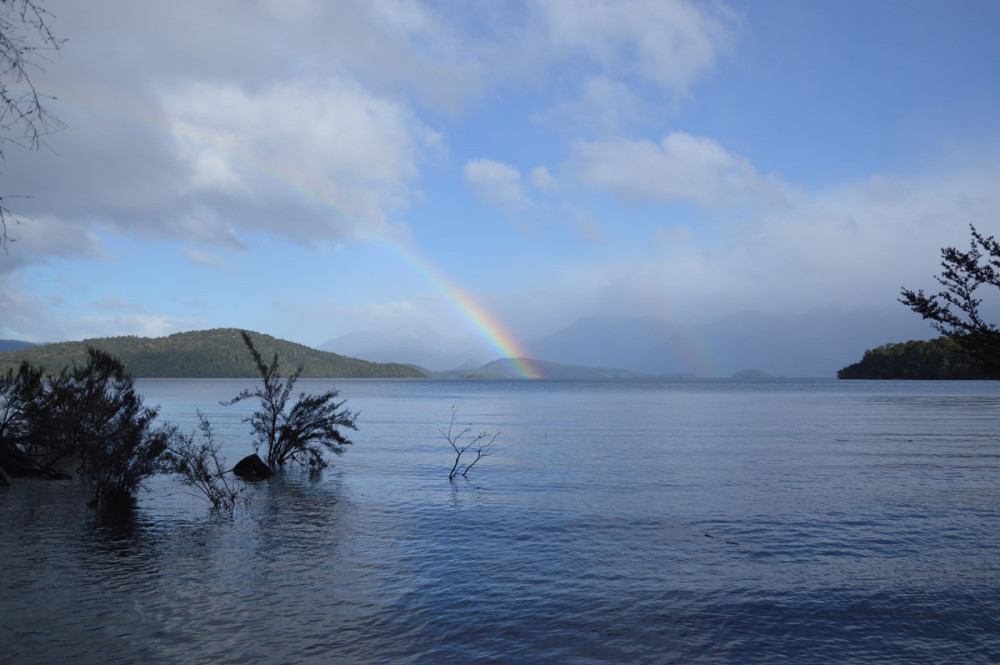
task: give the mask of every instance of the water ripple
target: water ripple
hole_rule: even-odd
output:
[[[357,407],[380,418],[360,430],[355,449],[320,476],[294,470],[251,488],[249,504],[229,516],[210,513],[200,499],[159,478],[128,518],[107,520],[85,508],[86,489],[78,484],[26,481],[0,493],[0,637],[4,663],[533,663],[994,662],[1000,659],[1000,494],[995,439],[998,395],[924,394],[910,384],[883,395],[837,384],[775,388],[664,384],[607,386],[489,382],[472,384],[348,383],[360,396]],[[447,413],[456,400],[472,421],[504,431],[499,450],[469,483],[447,483],[447,457],[427,414]],[[587,416],[611,408],[618,416],[615,422],[597,422]],[[198,383],[198,399],[214,400],[212,384]],[[218,435],[239,442],[242,436],[221,427]],[[160,399],[176,394],[179,384],[168,384]],[[215,386],[227,398],[233,385]]]

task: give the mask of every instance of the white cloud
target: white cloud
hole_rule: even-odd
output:
[[[80,257],[92,259],[107,258],[108,253],[102,241],[87,225],[75,220],[65,220],[50,216],[41,216],[29,218],[10,217],[7,221],[9,237],[14,241],[8,244],[6,255],[0,252],[0,274],[7,273],[31,264],[43,261],[48,257]]]
[[[600,225],[596,219],[578,207],[570,204],[564,204],[561,211],[568,216],[570,220],[575,233],[580,237],[591,242],[600,243],[607,243],[608,239]]]
[[[576,96],[558,101],[549,110],[535,115],[537,119],[561,130],[585,136],[610,137],[619,136],[628,130],[641,124],[642,119],[651,111],[650,106],[638,96],[626,82],[602,76],[587,77]]]
[[[258,228],[298,238],[316,238],[361,235],[380,231],[389,213],[409,203],[422,152],[437,147],[439,137],[415,119],[409,110],[390,99],[380,98],[353,81],[339,79],[318,83],[287,83],[250,91],[234,85],[218,86],[191,84],[163,94],[163,101],[182,158],[190,165],[191,184],[211,196],[222,196],[221,209],[234,205],[243,214],[225,216],[241,228]]]
[[[531,208],[534,204],[526,193],[524,184],[520,172],[512,166],[492,160],[483,158],[467,162],[463,171],[464,180],[482,199],[491,205],[507,212],[522,212]]]
[[[206,320],[196,318],[180,318],[168,315],[144,312],[143,307],[112,295],[90,303],[90,308],[101,313],[80,315],[58,297],[48,298],[46,302],[38,298],[18,275],[0,275],[0,337],[24,340],[39,343],[126,335],[161,336],[184,330],[196,330],[206,327]]]
[[[227,269],[231,268],[230,264],[216,253],[190,248],[186,248],[181,252],[185,258],[193,263],[207,267],[217,269]]]
[[[142,337],[160,337],[179,332],[197,330],[205,327],[205,320],[187,318],[181,319],[167,315],[140,313],[128,313],[110,316],[85,316],[74,322],[72,335],[63,335],[62,339],[82,339],[132,335]]]
[[[634,75],[667,89],[683,94],[697,77],[714,66],[718,58],[732,47],[739,17],[720,4],[698,4],[681,0],[659,0],[653,3],[642,0],[549,0],[538,5],[547,22],[547,36],[556,48],[585,58],[598,64],[604,72],[614,75]]]
[[[51,313],[50,308],[29,293],[25,285],[18,275],[0,272],[0,337],[28,341],[37,343],[47,341],[64,339],[58,335],[53,335],[52,331],[59,322]]]
[[[666,229],[660,228],[655,231],[653,235],[653,243],[657,246],[669,251],[675,252],[691,245],[694,240],[694,233],[690,226],[682,224]]]
[[[556,190],[559,185],[558,181],[549,171],[546,167],[540,166],[532,169],[530,174],[532,185],[538,190],[542,192],[550,192]]]
[[[51,138],[54,154],[38,153],[9,160],[5,177],[8,190],[36,196],[25,212],[61,218],[83,226],[101,225],[118,233],[177,238],[240,248],[246,230],[267,230],[305,242],[334,240],[384,231],[395,215],[419,197],[416,185],[424,158],[439,153],[443,139],[417,115],[427,109],[456,113],[493,91],[564,81],[588,103],[606,108],[610,125],[628,122],[632,82],[638,78],[673,92],[682,91],[729,49],[739,22],[723,8],[676,0],[659,2],[558,0],[445,6],[412,0],[373,3],[351,0],[340,2],[251,0],[236,13],[228,3],[179,1],[168,5],[94,0],[86,6],[70,0],[51,1],[60,32],[71,37],[61,56],[37,78],[41,89],[54,94],[53,109],[71,129]],[[524,206],[515,192],[503,205]]]
[[[791,313],[835,306],[850,307],[903,308],[896,300],[902,287],[938,290],[932,276],[940,271],[940,247],[968,245],[970,222],[986,233],[998,233],[996,220],[1000,218],[1000,197],[994,185],[1000,175],[999,166],[979,166],[967,170],[907,177],[876,176],[811,193],[799,192],[780,207],[756,211],[736,224],[727,226],[724,237],[706,230],[696,235],[686,224],[655,232],[648,255],[613,258],[568,268],[548,280],[553,285],[550,305],[582,313],[602,312],[631,314],[658,313],[696,322],[746,309]]]
[[[758,173],[749,161],[726,150],[713,139],[674,131],[658,144],[649,141],[619,140],[584,142],[578,144],[571,162],[579,178],[588,185],[602,189],[633,203],[656,202],[666,204],[685,202],[709,209],[736,208],[763,203],[773,205],[781,202],[785,196],[781,184]]]

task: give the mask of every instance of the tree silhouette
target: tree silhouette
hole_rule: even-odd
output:
[[[492,433],[483,431],[462,442],[463,437],[471,433],[473,429],[471,423],[456,434],[455,430],[455,418],[457,414],[457,408],[453,405],[451,419],[447,431],[440,430],[441,435],[447,440],[454,452],[455,458],[449,473],[449,481],[453,481],[460,474],[464,479],[473,466],[483,458],[492,454],[492,447],[500,432]],[[462,462],[462,457],[467,453],[476,455],[471,462]]]
[[[912,291],[903,287],[899,301],[929,321],[933,327],[944,335],[954,339],[981,370],[991,377],[1000,379],[1000,328],[986,320],[982,311],[982,287],[1000,288],[1000,244],[991,236],[986,237],[970,225],[972,236],[970,251],[962,251],[953,247],[942,248],[942,273],[934,278],[944,288],[936,294],[926,295],[923,290]]]
[[[358,414],[343,408],[346,400],[337,400],[338,390],[330,390],[318,395],[300,394],[296,402],[289,408],[289,403],[294,386],[302,371],[301,366],[284,381],[280,373],[278,354],[275,353],[270,364],[266,363],[247,332],[243,330],[242,337],[261,376],[261,383],[252,390],[245,390],[224,405],[230,405],[247,399],[258,398],[260,406],[248,419],[256,438],[255,447],[258,451],[262,445],[266,450],[266,464],[273,469],[291,460],[319,468],[327,466],[323,453],[330,452],[340,456],[352,442],[341,433],[340,428],[357,429],[356,421]]]

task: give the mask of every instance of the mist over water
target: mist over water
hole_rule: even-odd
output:
[[[73,483],[21,482],[0,494],[0,640],[3,663],[156,663],[235,662],[399,663],[942,662],[988,662],[1000,659],[1000,448],[1000,383],[988,382],[679,381],[618,383],[495,381],[333,381],[361,417],[350,450],[321,475],[294,468],[249,490],[250,502],[230,516],[213,514],[204,500],[168,479],[154,479],[130,520],[105,520],[85,507],[86,489]],[[243,418],[250,405],[219,407],[248,381],[142,380],[138,387],[164,418],[193,431],[200,408],[211,421],[231,463],[250,450]],[[468,482],[448,483],[449,447],[438,431],[447,427],[452,407],[477,430],[500,431],[495,453],[471,470]],[[319,392],[331,382],[302,380],[301,389]]]

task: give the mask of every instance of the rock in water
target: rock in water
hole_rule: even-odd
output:
[[[258,480],[268,478],[274,475],[272,469],[255,453],[244,458],[237,463],[232,472],[238,477],[245,480]]]

